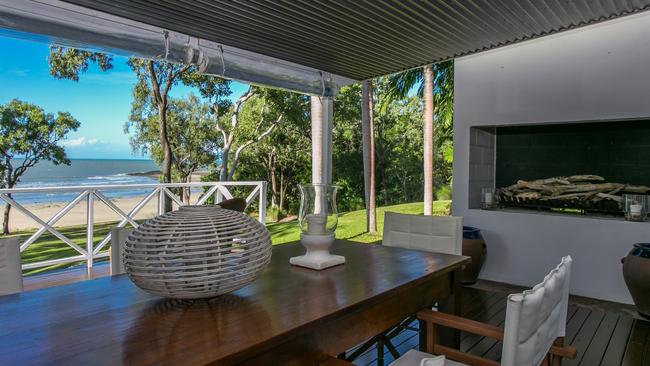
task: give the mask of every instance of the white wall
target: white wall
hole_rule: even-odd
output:
[[[468,209],[469,134],[471,126],[485,126],[553,122],[613,120],[636,118],[650,118],[650,13],[643,13],[458,59],[455,65],[455,97],[453,214],[464,217],[464,224],[481,228],[488,243],[488,257],[480,278],[523,285],[531,285],[539,281],[566,254],[573,255],[572,293],[580,295],[629,303],[631,298],[622,279],[620,259],[629,251],[633,243],[650,240],[650,223],[633,223],[624,221],[560,215]]]

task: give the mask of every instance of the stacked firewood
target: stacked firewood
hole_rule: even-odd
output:
[[[621,203],[623,202],[623,194],[650,194],[650,187],[646,186],[631,185],[619,183],[607,183],[603,177],[596,175],[575,175],[567,177],[555,177],[530,181],[519,180],[517,183],[510,186],[498,189],[497,193],[501,196],[518,199],[527,200],[538,200],[542,201],[551,200],[577,200],[595,202],[603,200],[609,200]]]

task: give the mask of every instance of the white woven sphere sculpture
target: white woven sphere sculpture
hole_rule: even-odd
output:
[[[242,213],[212,206],[184,206],[177,211],[166,213],[142,224],[129,235],[125,243],[123,258],[126,272],[130,279],[139,287],[148,292],[165,297],[184,299],[209,298],[234,291],[252,282],[270,261],[272,245],[270,234],[263,224]]]

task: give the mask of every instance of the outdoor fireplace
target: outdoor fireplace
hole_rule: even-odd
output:
[[[604,214],[622,216],[624,212],[624,194],[650,194],[650,120],[604,122],[530,125],[517,126],[473,127],[470,132],[470,208],[476,208],[481,199],[481,190],[487,187],[495,188],[500,208],[515,208],[594,215]]]
[[[489,246],[485,264],[478,278],[530,286],[562,257],[568,254],[575,259],[571,282],[571,294],[628,303],[632,301],[622,276],[620,259],[628,253],[631,244],[650,241],[650,221],[641,222],[625,219],[622,214],[602,214],[599,209],[518,207],[502,207],[492,210],[481,209],[481,188],[507,187],[521,180],[589,174],[602,176],[605,182],[650,185],[650,84],[648,34],[650,30],[650,11],[620,21],[606,22],[577,31],[566,31],[555,36],[456,59],[454,66],[454,141],[452,214],[463,217],[463,224],[480,228]]]

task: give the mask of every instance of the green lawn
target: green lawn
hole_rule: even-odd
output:
[[[340,239],[346,239],[358,242],[369,243],[375,242],[381,240],[383,227],[384,216],[384,212],[388,211],[401,213],[416,214],[423,214],[423,202],[403,204],[377,208],[377,218],[378,230],[377,234],[371,234],[366,232],[365,210],[352,211],[340,214],[336,233],[336,237]],[[296,221],[281,223],[273,223],[266,225],[271,233],[274,244],[279,244],[299,240],[299,229]],[[444,215],[448,214],[451,201],[436,201],[433,205],[434,215]]]
[[[423,205],[421,202],[382,207],[377,210],[378,234],[370,234],[365,232],[365,210],[352,211],[340,214],[337,232],[337,238],[353,240],[358,242],[369,243],[380,241],[383,225],[384,212],[388,211],[415,214],[423,214]],[[31,263],[46,260],[74,256],[78,254],[75,250],[64,244],[57,238],[48,232],[46,232],[22,254],[23,263]],[[269,223],[267,227],[271,233],[274,245],[299,240],[299,230],[296,220],[282,223]],[[57,228],[57,230],[85,249],[86,229],[85,225]],[[95,224],[94,229],[95,244],[99,242],[117,222]],[[435,215],[445,215],[449,212],[450,201],[435,201],[433,207]],[[72,264],[62,264],[53,266],[26,271],[25,274],[33,274],[49,270],[67,267]],[[20,237],[21,242],[27,239],[34,231],[17,232],[11,235]],[[107,246],[104,251],[108,250]]]

